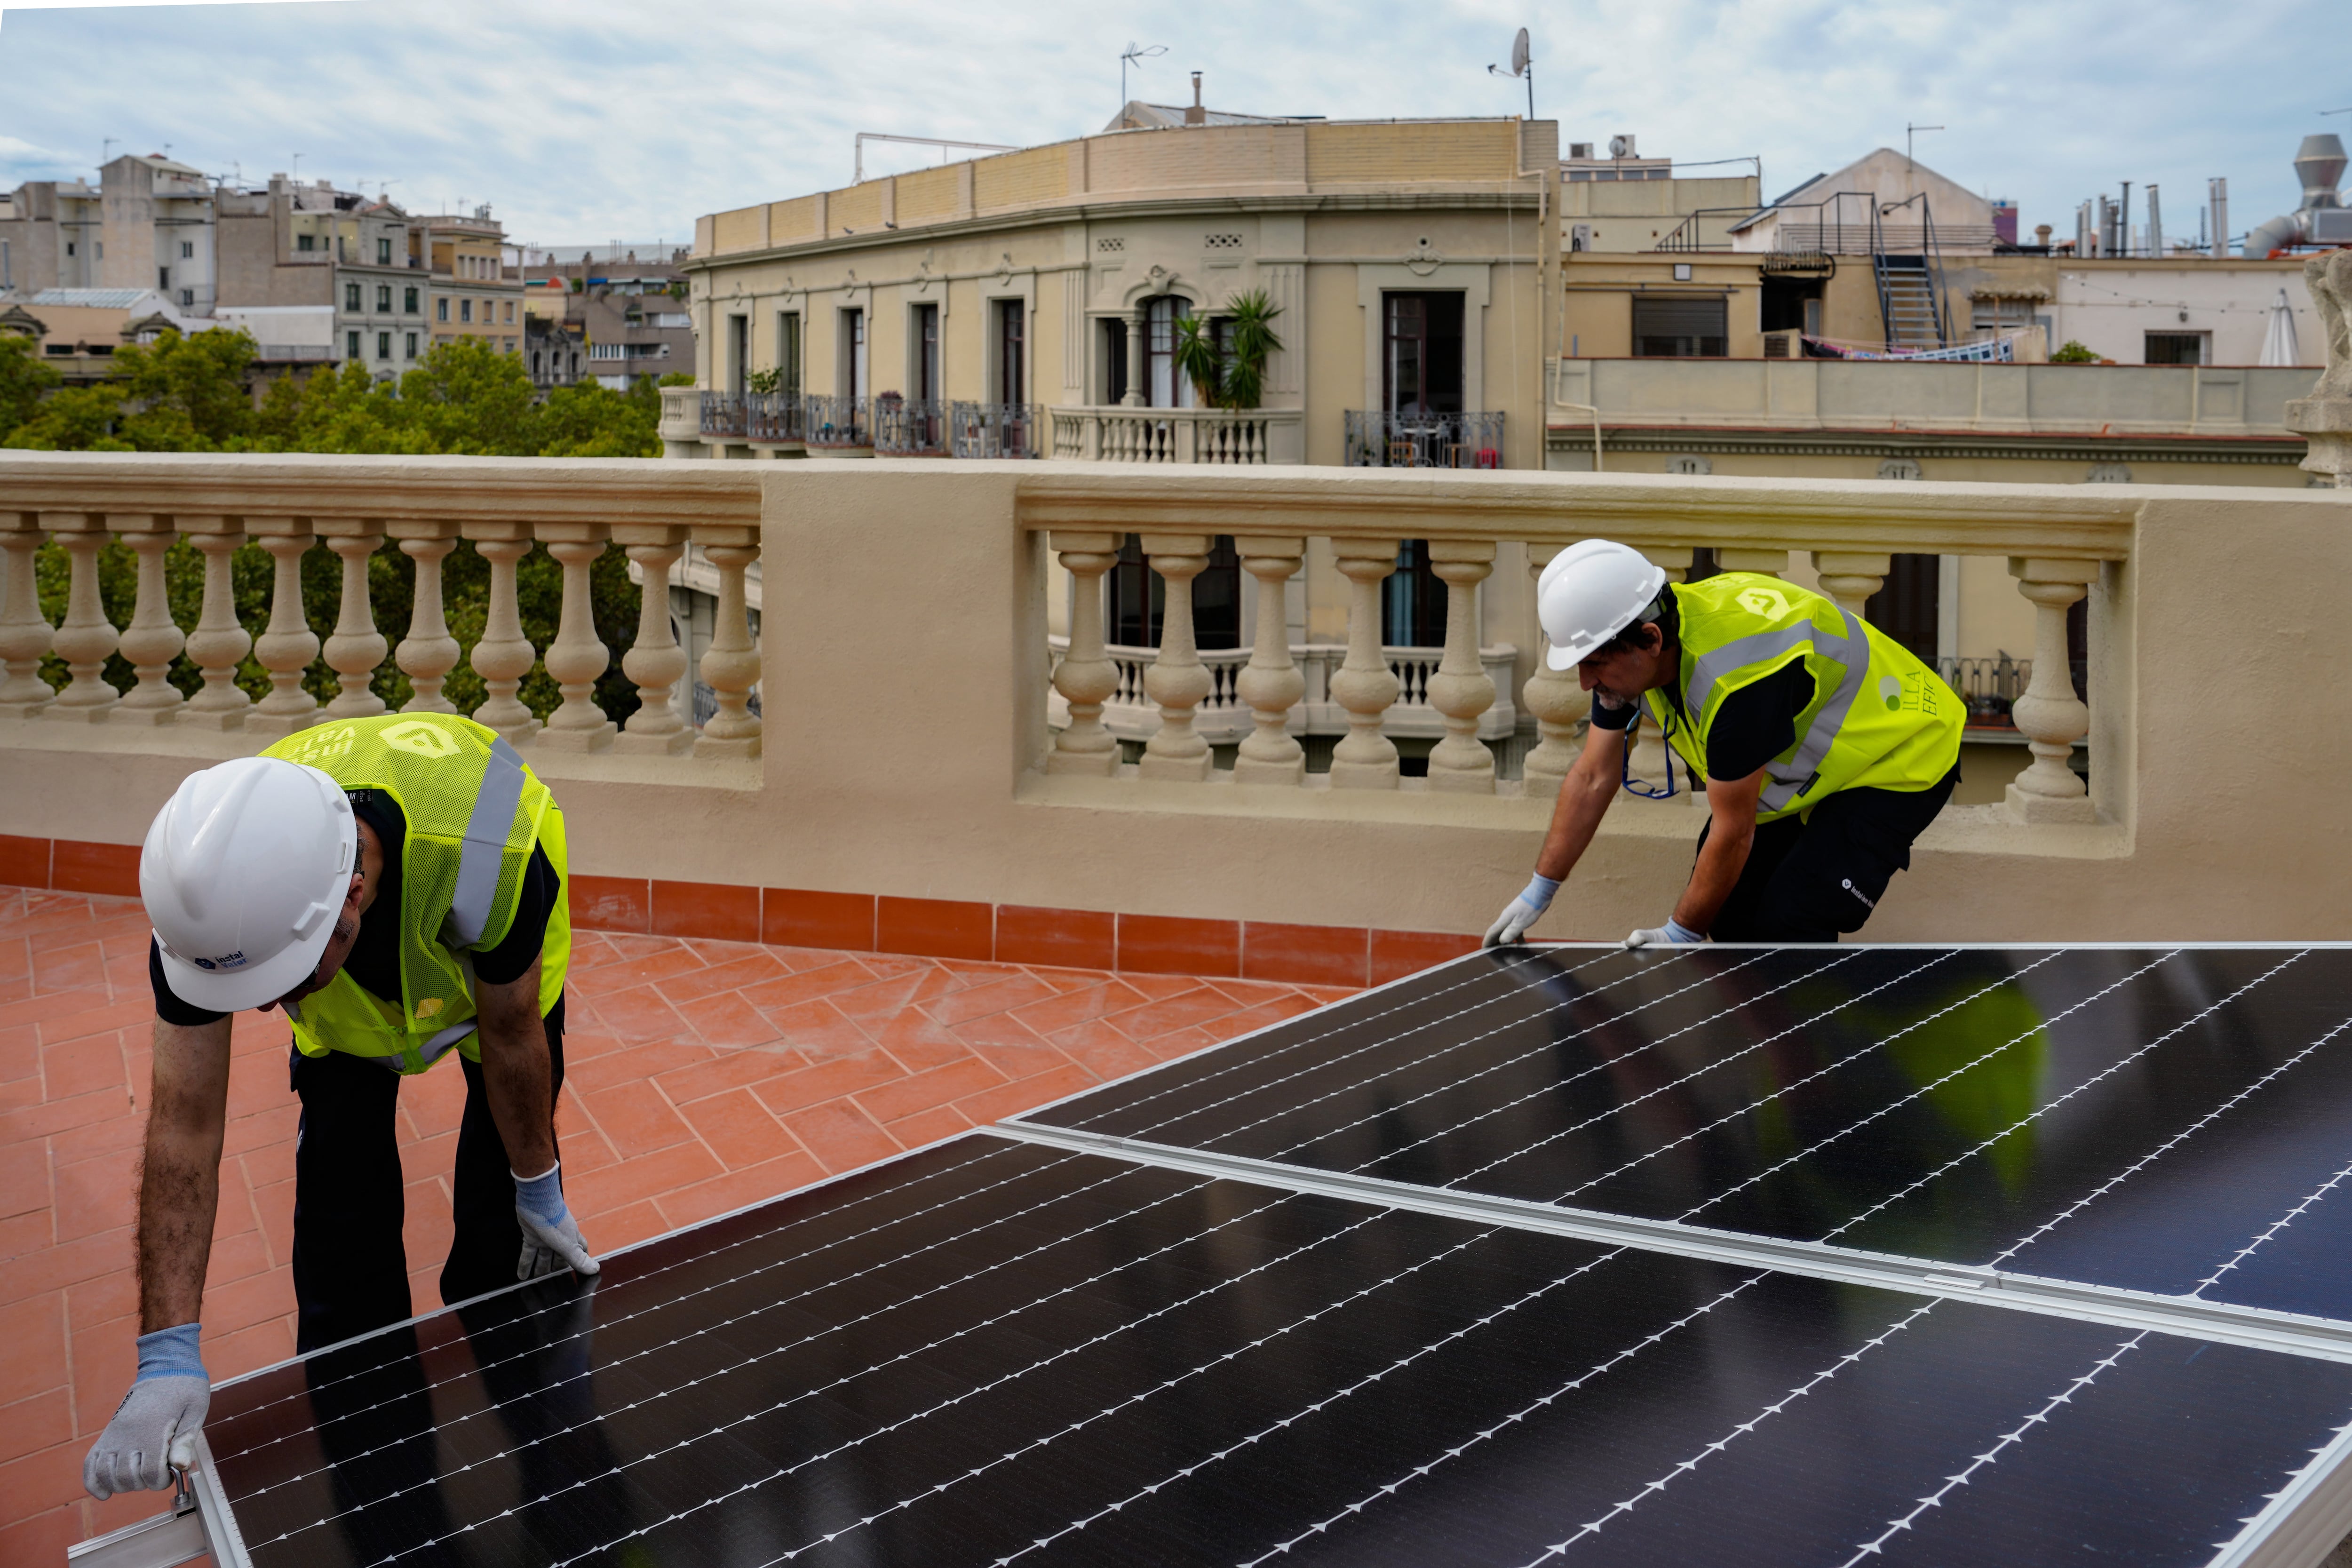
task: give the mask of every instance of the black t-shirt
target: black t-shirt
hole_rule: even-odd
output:
[[[396,1005],[402,1003],[398,919],[401,903],[401,858],[405,834],[404,817],[396,804],[379,791],[351,791],[353,812],[375,831],[383,850],[383,864],[375,898],[365,914],[343,970],[366,991]],[[509,984],[526,972],[543,946],[546,926],[561,891],[561,880],[541,847],[535,846],[526,870],[514,922],[498,946],[472,952],[475,978],[496,984]],[[170,990],[158,947],[151,938],[150,976],[157,1014],[163,1021],[181,1026],[200,1026],[227,1016],[185,1003]]]
[[[1708,736],[1705,767],[1708,779],[1731,782],[1748,777],[1795,744],[1795,721],[1814,699],[1816,683],[1801,659],[1725,698],[1716,714]],[[1641,709],[1638,705],[1612,709],[1596,699],[1590,719],[1595,728],[1614,731],[1627,730]],[[1679,691],[1669,686],[1664,693],[1679,723],[1687,723]]]

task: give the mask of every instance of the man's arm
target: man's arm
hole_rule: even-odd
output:
[[[488,1105],[513,1171],[520,1176],[535,1176],[551,1169],[557,1162],[552,1131],[551,1074],[550,1055],[540,1007],[541,963],[535,957],[524,972],[510,982],[497,984],[477,980],[475,987],[481,1068]]]
[[[1672,915],[1676,923],[1701,935],[1708,933],[1743,871],[1753,843],[1757,822],[1757,805],[1768,774],[1760,768],[1745,778],[1732,781],[1708,780],[1706,789],[1712,820],[1689,882]]]
[[[198,1321],[215,1217],[231,1052],[231,1019],[226,1016],[193,1027],[157,1020],[154,1024],[151,1097],[139,1198],[137,1246],[142,1334]]]
[[[1622,784],[1625,747],[1631,730],[1611,730],[1596,725],[1589,729],[1583,747],[1561,785],[1547,836],[1537,859],[1536,871],[1555,881],[1565,880],[1584,852]]]

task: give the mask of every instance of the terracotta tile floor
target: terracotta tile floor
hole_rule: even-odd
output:
[[[646,936],[583,933],[571,979],[560,1130],[568,1194],[592,1245],[610,1250],[1217,1042],[1349,994],[1345,989],[1041,968]],[[66,1544],[158,1511],[154,1497],[89,1502],[79,1489],[80,1460],[132,1375],[136,1308],[131,1247],[135,1169],[148,1088],[147,928],[136,900],[0,888],[0,1563],[60,1563]],[[287,1029],[273,1015],[238,1014],[219,1214],[205,1310],[206,1363],[216,1378],[249,1371],[291,1354],[293,1300],[289,1266],[296,1104],[286,1084]],[[435,1278],[448,1237],[447,1183],[464,1087],[446,1066],[402,1087],[408,1246],[416,1309],[438,1306]]]

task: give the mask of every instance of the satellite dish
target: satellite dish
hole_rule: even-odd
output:
[[[1511,76],[1517,77],[1525,74],[1530,63],[1530,40],[1528,29],[1522,26],[1517,33],[1512,48],[1510,58]]]

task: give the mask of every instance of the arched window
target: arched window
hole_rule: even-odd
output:
[[[1144,384],[1147,405],[1156,407],[1193,407],[1196,403],[1193,386],[1177,367],[1177,321],[1193,310],[1192,301],[1179,295],[1162,295],[1146,301],[1145,341],[1146,374]]]

